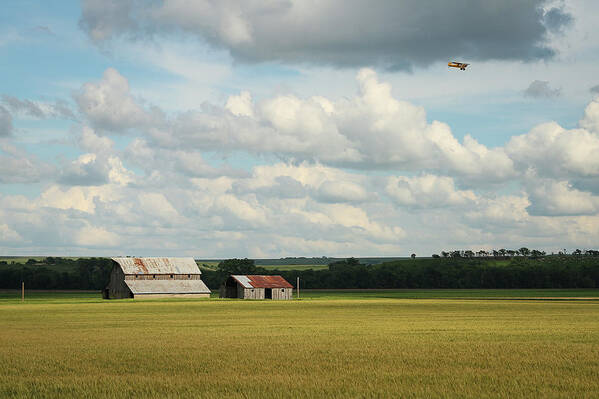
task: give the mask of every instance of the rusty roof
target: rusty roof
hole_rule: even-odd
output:
[[[202,280],[124,280],[127,286],[129,287],[133,294],[200,294],[211,293],[210,289],[206,286]]]
[[[278,275],[231,275],[237,281],[245,288],[293,288],[293,286],[285,280],[282,276]]]
[[[125,274],[201,274],[200,270],[193,258],[145,258],[123,257],[113,258],[111,259],[119,264]]]

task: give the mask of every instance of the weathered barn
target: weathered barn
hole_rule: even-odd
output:
[[[280,276],[260,275],[231,275],[220,288],[220,298],[262,299],[285,300],[289,300],[293,298],[293,286]]]
[[[133,298],[184,297],[209,297],[211,292],[201,279],[201,272],[193,258],[144,258],[122,257],[113,259],[113,265],[108,286],[103,291],[104,299]]]

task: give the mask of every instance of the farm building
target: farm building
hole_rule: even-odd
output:
[[[289,300],[293,298],[293,286],[280,276],[260,275],[231,275],[220,288],[220,298],[262,299],[285,300]]]
[[[103,290],[103,298],[108,299],[131,298],[184,297],[209,297],[211,292],[201,279],[201,272],[193,258],[144,258],[122,257],[113,259],[113,265],[108,286]]]

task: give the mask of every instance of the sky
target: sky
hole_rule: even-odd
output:
[[[426,256],[455,249],[532,248],[548,251],[598,248],[599,231],[599,3],[591,0],[490,0],[485,2],[432,0],[424,7],[416,0],[366,2],[351,0],[221,0],[92,0],[51,2],[4,0],[0,16],[0,252],[5,255],[108,256],[192,256],[200,258],[315,256]],[[465,72],[446,66],[449,60],[470,63]]]

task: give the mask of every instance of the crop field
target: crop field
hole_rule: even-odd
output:
[[[305,291],[305,299],[286,302],[192,299],[102,301],[96,293],[31,293],[22,304],[13,292],[0,293],[0,397],[260,397],[506,397],[599,397],[599,300],[484,300],[485,292],[445,292],[449,299],[434,298],[433,292],[411,290],[419,299],[405,299],[400,296],[409,289],[392,291]],[[596,290],[531,290],[528,296],[523,290],[503,290],[500,296],[531,297],[598,297]]]

